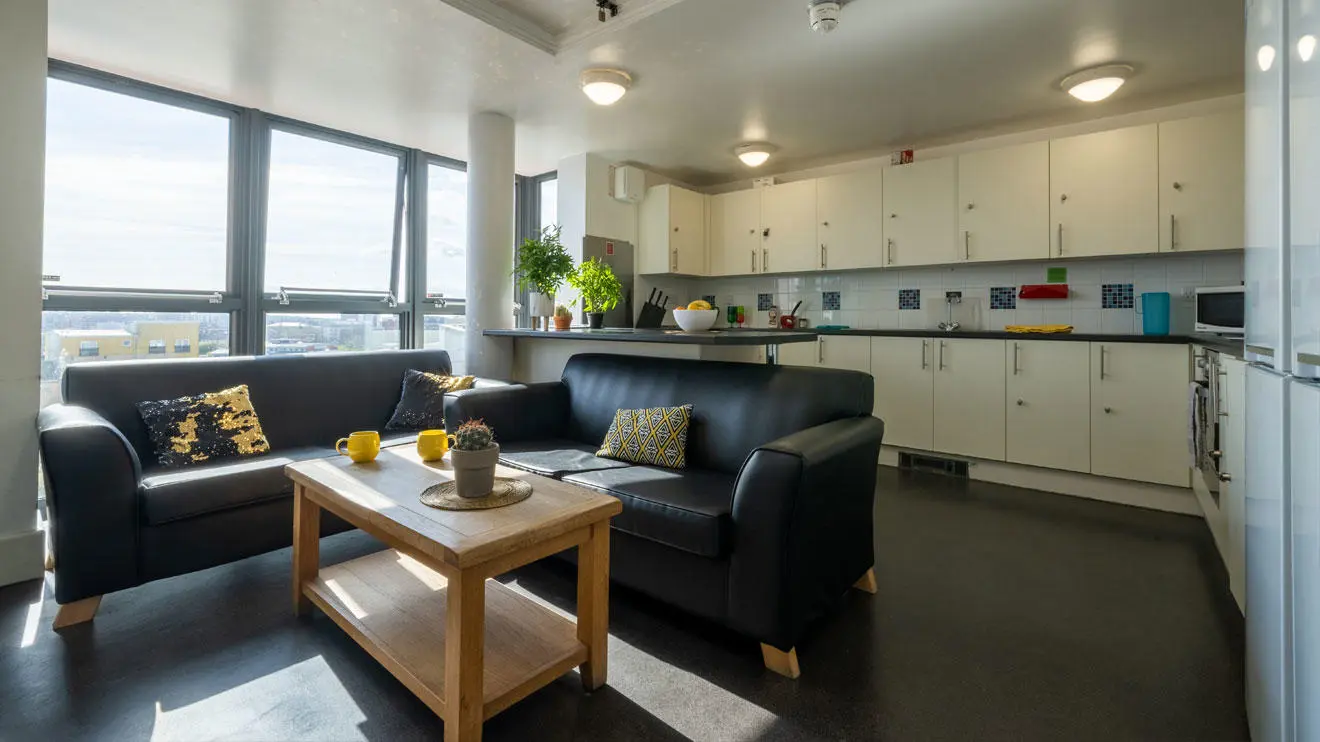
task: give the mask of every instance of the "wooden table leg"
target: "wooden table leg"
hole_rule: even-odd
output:
[[[474,573],[466,573],[450,579],[447,588],[445,651],[445,701],[444,720],[445,742],[481,742],[483,715],[484,637],[484,578]]]
[[[320,522],[321,508],[307,497],[304,486],[296,483],[294,492],[293,570],[292,581],[292,593],[295,615],[307,615],[310,611],[313,605],[303,592],[303,585],[316,579],[319,569]]]
[[[580,674],[584,686],[588,691],[595,690],[605,684],[607,676],[608,605],[609,575],[609,526],[607,521],[592,525],[589,539],[579,546],[577,603],[577,637],[588,649],[587,661],[580,666]]]

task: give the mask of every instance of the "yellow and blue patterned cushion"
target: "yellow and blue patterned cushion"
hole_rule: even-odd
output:
[[[167,468],[177,468],[220,460],[265,454],[271,450],[250,400],[247,385],[240,385],[222,391],[175,399],[137,403],[138,410],[146,426],[161,466]]]
[[[647,464],[675,469],[686,468],[685,450],[693,405],[617,411],[605,437],[597,456],[642,464]]]

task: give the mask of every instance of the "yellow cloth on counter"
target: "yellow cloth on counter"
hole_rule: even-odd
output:
[[[1045,334],[1066,333],[1071,333],[1074,328],[1070,325],[1006,325],[1003,330],[1012,333],[1041,333]]]

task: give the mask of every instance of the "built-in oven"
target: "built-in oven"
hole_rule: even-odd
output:
[[[1243,336],[1245,327],[1245,307],[1244,286],[1234,286],[1197,288],[1195,292],[1195,331],[1201,333],[1209,333],[1230,336]]]
[[[1221,482],[1225,480],[1221,468],[1222,456],[1220,422],[1223,417],[1223,382],[1227,372],[1222,367],[1220,353],[1209,349],[1203,349],[1195,355],[1192,422],[1192,435],[1193,457],[1196,468],[1201,475],[1215,505],[1219,504]]]

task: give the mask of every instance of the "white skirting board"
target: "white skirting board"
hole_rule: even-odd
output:
[[[31,531],[0,536],[0,587],[43,577],[44,572],[45,534],[43,530],[35,529]]]
[[[901,451],[919,455],[967,461],[969,478],[978,480],[1167,512],[1203,517],[1203,512],[1192,489],[1101,477],[1093,475],[962,457],[930,452],[882,447],[879,464],[897,467]]]

